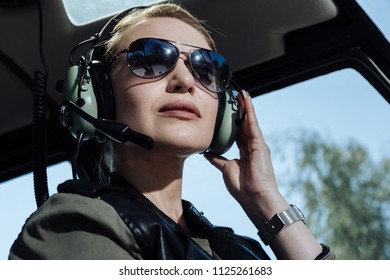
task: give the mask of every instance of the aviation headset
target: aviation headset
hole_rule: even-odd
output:
[[[120,13],[110,19],[99,33],[80,43],[73,49],[70,55],[71,66],[62,82],[59,91],[63,92],[63,104],[60,111],[61,122],[69,129],[74,137],[83,136],[83,141],[95,137],[102,139],[109,138],[118,142],[123,143],[130,141],[150,150],[154,144],[153,139],[143,134],[134,131],[128,126],[115,120],[115,102],[110,80],[103,57],[104,49],[104,44],[112,35],[112,30],[119,21],[127,15],[137,9],[143,9],[148,7],[135,7]],[[237,98],[242,89],[232,80],[226,90],[218,95],[218,111],[213,138],[210,146],[206,151],[218,154],[223,154],[232,146],[237,136],[243,111],[240,106]],[[87,58],[81,56],[76,64],[73,60],[73,53],[81,46],[88,43],[93,45]]]

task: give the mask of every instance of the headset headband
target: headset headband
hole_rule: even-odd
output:
[[[74,61],[74,52],[82,46],[88,44],[93,44],[92,48],[87,52],[89,57],[87,64],[91,60],[97,60],[105,63],[104,54],[105,50],[104,49],[106,43],[113,35],[113,30],[120,20],[122,20],[124,17],[137,10],[148,8],[148,6],[141,6],[137,7],[134,7],[121,12],[116,15],[109,20],[104,26],[99,33],[94,34],[90,38],[79,43],[71,50],[69,57],[70,64],[73,66],[79,64],[80,60]]]
[[[95,34],[95,40],[94,45],[92,49],[92,53],[91,57],[96,60],[105,61],[104,58],[104,47],[106,43],[113,35],[113,31],[115,27],[119,22],[121,20],[127,16],[128,15],[137,10],[140,10],[148,8],[148,6],[140,6],[136,7],[133,7],[119,13],[115,16],[110,19],[98,34]]]

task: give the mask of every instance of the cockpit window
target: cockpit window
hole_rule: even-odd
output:
[[[116,1],[108,0],[87,0],[83,1],[75,0],[62,0],[67,14],[71,22],[75,25],[82,25],[87,23],[107,16],[112,15],[122,10],[128,9],[132,7],[147,5],[154,3],[160,2],[162,1],[150,0],[114,0]]]

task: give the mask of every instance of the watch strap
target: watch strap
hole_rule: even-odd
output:
[[[265,245],[269,245],[270,242],[276,237],[277,237],[280,231],[292,224],[299,221],[303,221],[306,225],[306,220],[304,216],[300,210],[294,205],[290,205],[291,207],[281,212],[276,214],[267,222],[259,228],[258,234],[261,239]]]

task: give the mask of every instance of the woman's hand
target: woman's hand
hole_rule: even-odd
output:
[[[240,204],[255,224],[266,221],[277,211],[286,210],[289,206],[279,193],[271,160],[269,148],[265,142],[257,120],[251,98],[247,92],[243,90],[243,99],[242,101],[245,112],[245,116],[242,122],[242,132],[237,139],[237,143],[240,153],[240,159],[229,160],[224,157],[207,153],[205,156],[210,162],[222,172],[225,183],[228,190],[231,194]],[[260,216],[254,221],[252,215]]]
[[[243,90],[243,104],[245,111],[245,117],[242,122],[242,134],[237,138],[237,143],[240,153],[240,159],[229,160],[224,157],[205,153],[205,157],[217,168],[222,172],[227,189],[240,204],[248,216],[257,228],[269,221],[275,214],[284,211],[290,207],[278,189],[272,164],[270,154],[270,150],[265,142],[257,120],[252,102],[248,93]],[[301,222],[297,222],[282,230],[278,236],[271,244],[272,249],[278,258],[289,259],[314,259],[322,250],[321,246],[312,235],[306,226]]]

